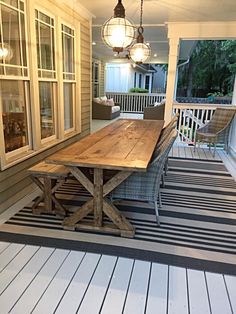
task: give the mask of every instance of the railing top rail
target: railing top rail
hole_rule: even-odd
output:
[[[214,109],[222,107],[227,108],[229,108],[233,106],[234,105],[228,104],[214,104],[210,103],[208,104],[190,103],[173,103],[173,108],[178,109],[178,108],[189,109],[210,109],[214,110]]]
[[[114,92],[105,92],[105,94],[121,95],[130,95],[134,96],[132,95],[137,96],[135,95],[140,96],[164,96],[165,98],[166,94],[164,93],[130,93]]]

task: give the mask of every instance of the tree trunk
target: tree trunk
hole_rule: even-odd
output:
[[[192,97],[192,93],[193,81],[193,66],[192,62],[189,62],[188,71],[188,78],[187,93],[187,97]]]

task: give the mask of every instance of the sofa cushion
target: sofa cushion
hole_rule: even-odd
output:
[[[112,107],[111,110],[112,108],[112,113],[120,111],[120,106],[112,106]]]

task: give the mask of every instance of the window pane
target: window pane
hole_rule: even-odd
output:
[[[37,39],[36,37],[37,45],[38,67],[38,68],[42,69],[51,70],[55,70],[55,62],[54,41],[54,28],[50,25],[41,22],[36,20],[36,33]],[[39,12],[39,17],[45,22],[49,23],[53,21],[53,20],[44,14],[43,14]]]
[[[20,69],[21,66],[27,66],[26,47],[25,21],[24,13],[8,7],[4,5],[0,6],[2,20],[0,22],[2,27],[0,27],[0,40],[2,41],[0,44],[0,63],[13,66],[11,70],[6,71],[5,75],[14,75],[23,76],[24,72],[21,70],[17,71],[16,69]]]
[[[51,36],[50,27],[40,23],[40,44],[41,62],[41,68],[45,69],[52,70],[53,68],[51,56]]]
[[[51,136],[55,134],[55,122],[54,118],[53,101],[53,83],[49,82],[39,82],[39,87],[40,107],[40,112],[41,132],[41,138],[43,139]]]
[[[18,1],[16,0],[1,0],[4,2],[14,7],[18,8]]]
[[[72,73],[74,73],[74,38],[71,37],[64,33],[62,35],[63,54],[63,72]]]
[[[26,44],[25,27],[25,19],[24,14],[21,13],[20,15],[21,29],[21,36],[22,52],[22,56],[23,66],[27,66],[26,48]]]
[[[7,54],[5,58],[5,63],[17,65],[21,65],[20,50],[20,44],[19,23],[19,17],[18,12],[3,5],[1,10],[2,16],[3,37],[3,41],[6,46],[7,51],[8,50]]]
[[[67,130],[73,128],[73,105],[74,101],[73,92],[73,84],[71,83],[64,83],[64,130]]]
[[[26,105],[24,85],[24,81],[16,81],[0,80],[0,91],[2,106],[2,115],[4,132],[5,148],[5,153],[10,152],[17,149],[25,146],[29,144],[28,139],[28,134],[26,110]]]

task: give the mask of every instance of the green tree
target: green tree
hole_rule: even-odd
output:
[[[204,41],[199,41],[196,46],[194,51],[191,56],[189,63],[179,69],[179,76],[178,87],[187,91],[186,92],[187,96],[198,96],[201,91],[201,96],[206,97],[208,93],[215,92],[221,93],[225,95],[232,91],[234,79],[236,72],[236,40],[217,41],[206,40]]]

